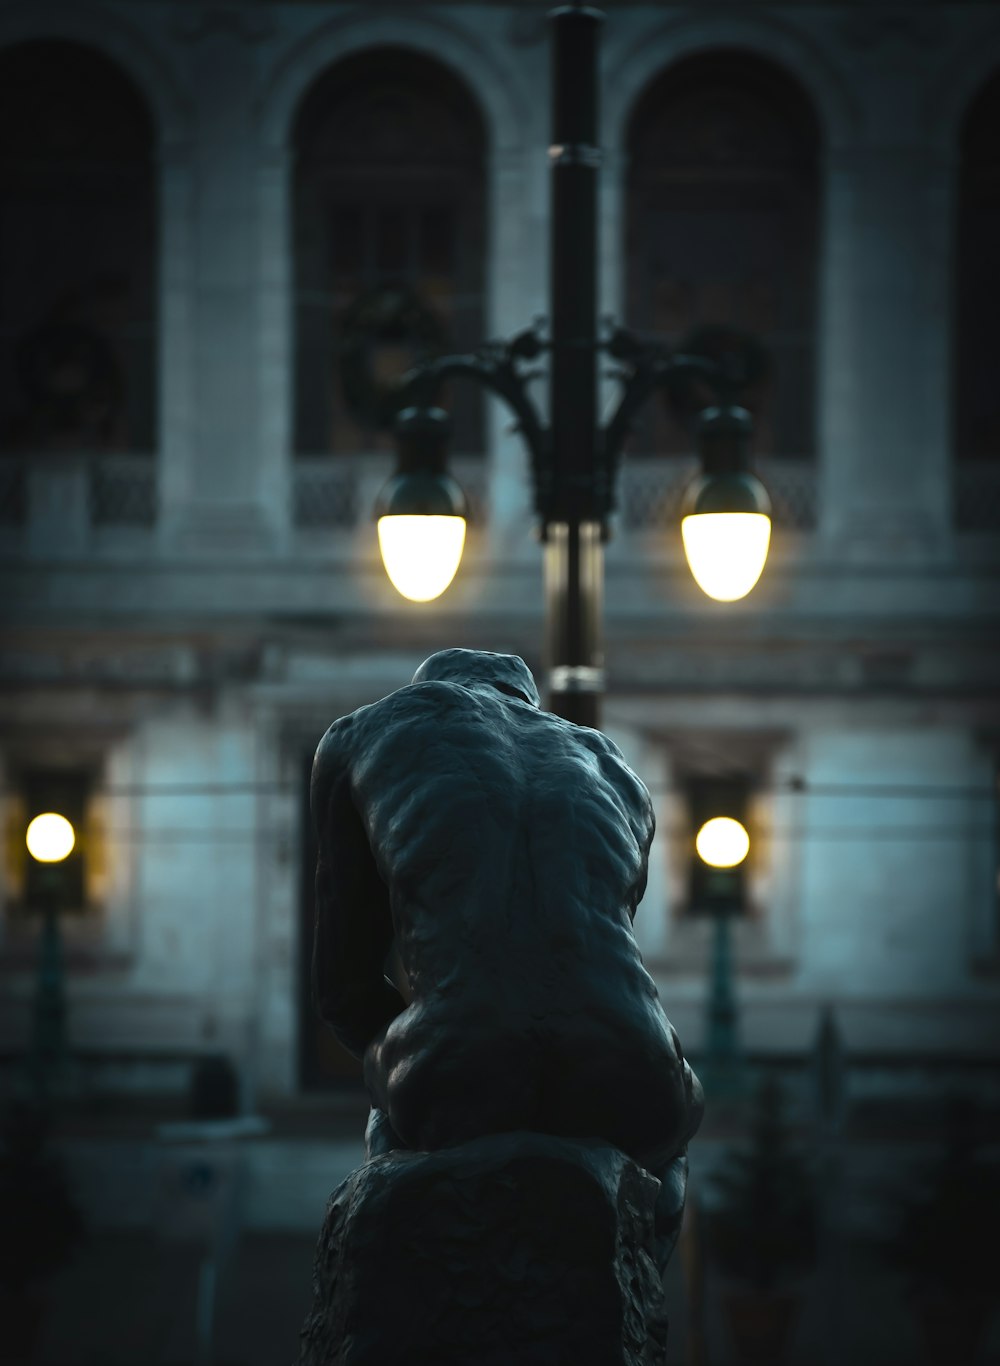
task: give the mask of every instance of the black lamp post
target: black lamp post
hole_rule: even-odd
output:
[[[738,1092],[741,1080],[737,1005],[733,982],[731,934],[730,924],[742,907],[741,868],[750,850],[750,838],[742,822],[730,816],[715,814],[701,825],[695,841],[697,879],[692,890],[698,911],[710,913],[713,921],[713,943],[709,993],[707,1001],[704,1063],[699,1070],[706,1093],[710,1098]]]
[[[57,812],[43,812],[31,821],[26,832],[26,843],[29,854],[38,867],[36,882],[43,914],[40,942],[29,1059],[29,1076],[36,1099],[44,1103],[50,1101],[52,1090],[65,1066],[67,1054],[65,979],[59,921],[60,900],[63,888],[60,866],[72,851],[76,842],[75,830],[67,818]]]
[[[511,407],[530,455],[535,503],[545,545],[548,691],[551,710],[579,724],[598,727],[604,682],[602,631],[603,552],[624,443],[638,409],[657,389],[698,388],[712,395],[697,424],[702,473],[688,494],[684,527],[685,548],[697,581],[712,596],[730,600],[744,595],[757,579],[767,553],[770,505],[762,485],[747,469],[751,418],[735,401],[748,376],[742,342],[720,356],[673,354],[618,327],[602,338],[597,327],[597,193],[600,162],[597,87],[598,43],[602,12],[575,4],[553,11],[552,201],[550,251],[550,330],[547,340],[533,327],[506,342],[488,343],[472,354],[443,356],[420,365],[404,379],[398,430],[401,470],[383,493],[377,511],[383,555],[392,580],[406,594],[425,601],[448,584],[461,556],[461,533],[442,520],[424,541],[443,562],[432,591],[406,592],[391,565],[429,552],[388,543],[411,517],[462,520],[461,504],[443,470],[449,422],[436,403],[444,380],[466,375],[500,396]],[[602,352],[616,362],[622,391],[611,417],[601,427],[597,411],[597,364]],[[524,367],[549,352],[550,419],[544,423],[526,387],[538,373]],[[745,551],[755,563],[735,591],[712,570],[715,560],[738,558]],[[446,530],[453,537],[448,548],[440,538]]]

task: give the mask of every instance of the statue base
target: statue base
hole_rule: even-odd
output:
[[[303,1327],[300,1366],[470,1366],[552,1366],[592,1362],[607,1366],[659,1366],[665,1359],[667,1323],[661,1278],[654,1259],[653,1215],[660,1182],[618,1150],[600,1142],[580,1142],[523,1132],[494,1135],[433,1153],[394,1152],[367,1162],[342,1183],[330,1198],[316,1254],[313,1310]]]

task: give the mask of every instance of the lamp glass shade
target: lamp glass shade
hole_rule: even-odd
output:
[[[60,814],[52,812],[36,815],[29,824],[26,833],[26,843],[29,854],[38,862],[49,863],[62,862],[72,851],[75,844],[75,831],[70,821]]]
[[[451,583],[461,561],[466,536],[466,520],[461,516],[398,514],[379,517],[377,525],[381,555],[389,579],[400,594],[411,601],[428,602],[440,596]]]
[[[714,817],[703,824],[696,835],[696,851],[703,862],[714,868],[732,868],[743,862],[749,852],[750,842],[748,832],[740,822],[730,817]]]
[[[742,512],[705,512],[683,516],[681,528],[684,550],[694,579],[705,594],[718,601],[734,601],[745,597],[757,583],[767,558],[771,526],[770,517],[762,513]]]

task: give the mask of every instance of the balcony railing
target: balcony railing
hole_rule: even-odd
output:
[[[393,463],[390,457],[388,456],[296,457],[293,466],[292,493],[292,517],[295,528],[300,531],[332,531],[352,528],[370,517],[376,493],[392,471]],[[450,463],[450,469],[465,490],[470,506],[470,521],[484,522],[487,512],[487,467],[482,457],[456,457]]]
[[[119,456],[104,456],[90,462],[89,509],[91,523],[96,526],[151,527],[156,523],[157,507],[156,468],[154,459]]]
[[[297,459],[293,468],[292,499],[292,518],[294,526],[300,530],[347,528],[353,527],[357,523],[359,512],[359,482],[357,469],[352,462],[318,458],[308,459]]]
[[[93,529],[113,528],[152,529],[157,517],[157,467],[155,457],[68,452],[0,457],[0,530],[27,533],[28,543],[39,550],[63,554],[80,551],[90,543]]]
[[[0,536],[7,545],[21,544],[41,554],[63,555],[153,532],[158,516],[156,457],[45,452],[39,455],[0,456]],[[309,544],[354,529],[368,519],[378,489],[393,467],[390,456],[295,458],[291,466],[290,527]],[[677,521],[685,488],[698,467],[692,457],[631,458],[624,463],[619,491],[619,514],[624,531],[656,532]],[[761,458],[755,464],[771,495],[776,525],[798,533],[814,531],[818,518],[818,471],[814,461]],[[953,525],[959,533],[994,533],[1000,529],[1000,462],[957,464],[953,472]],[[469,496],[473,521],[484,523],[488,515],[488,462],[476,457],[457,457],[451,467]]]
[[[694,455],[686,457],[633,458],[624,464],[620,498],[620,511],[623,528],[636,531],[660,529],[676,523],[680,515],[684,492],[699,468]],[[805,532],[813,530],[817,523],[817,474],[815,462],[764,458],[755,461],[755,466],[771,495],[774,523],[786,529]]]

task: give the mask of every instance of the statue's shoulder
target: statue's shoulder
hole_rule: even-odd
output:
[[[574,740],[597,757],[602,769],[616,772],[622,770],[634,777],[620,748],[613,740],[602,731],[579,725],[572,725],[572,733]]]
[[[330,725],[322,737],[315,752],[314,765],[327,764],[344,754],[349,747],[357,728],[358,712],[353,712],[337,719]]]
[[[431,716],[438,720],[442,713],[460,708],[469,701],[468,689],[449,682],[429,681],[404,686],[376,702],[364,705],[334,721],[320,740],[314,759],[314,769],[333,770],[348,766],[366,752],[373,742],[389,737],[394,729],[409,726],[422,717]]]

